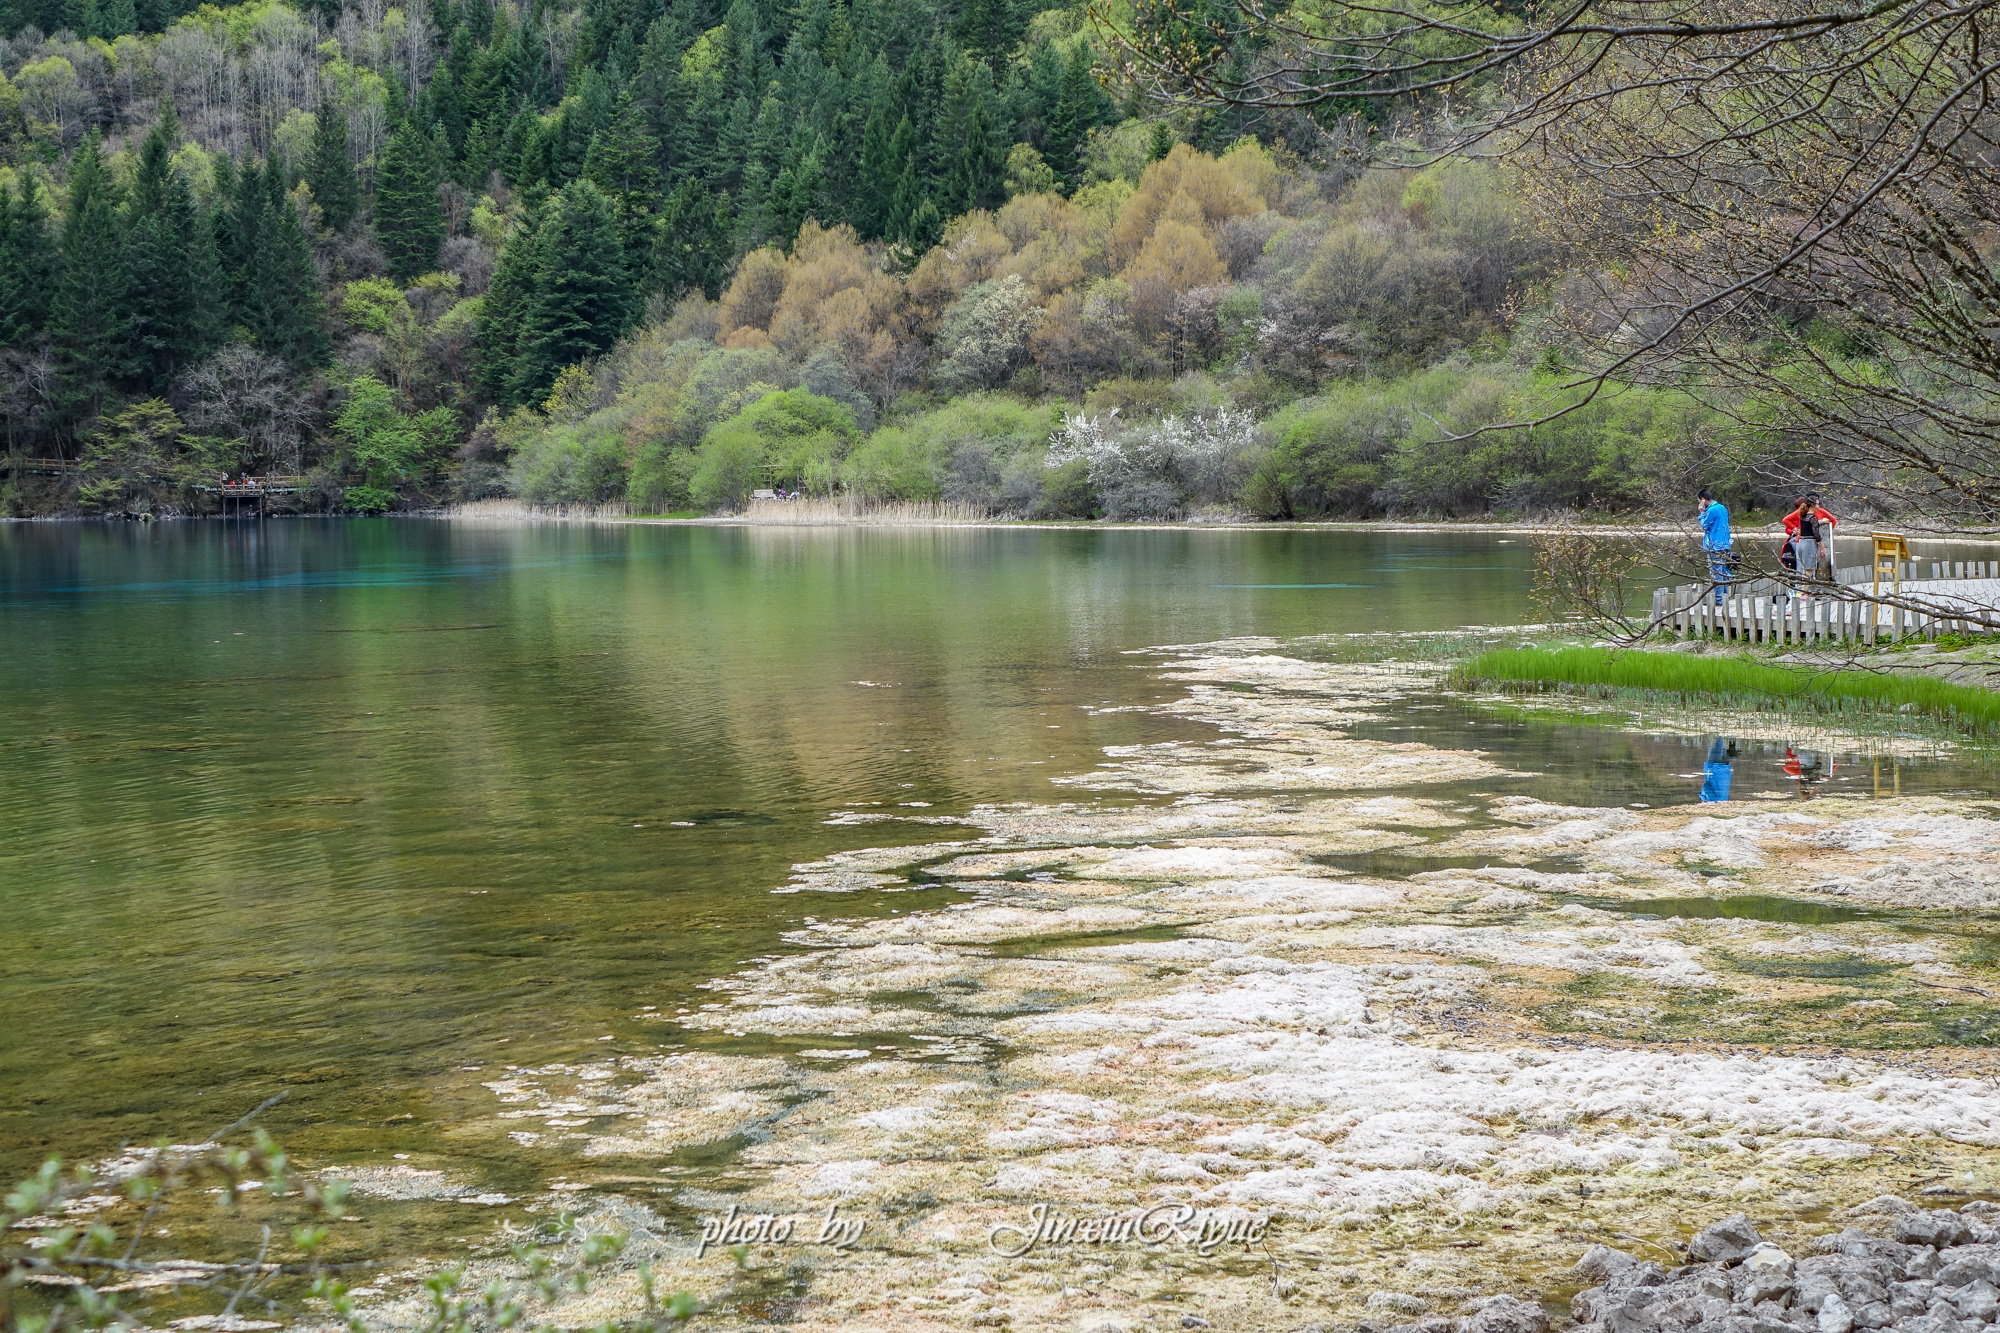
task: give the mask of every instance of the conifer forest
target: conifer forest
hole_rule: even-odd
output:
[[[1397,104],[1265,109],[1143,96],[1083,9],[1033,10],[1005,0],[417,0],[413,5],[267,0],[182,12],[177,0],[15,0],[0,45],[0,419],[9,461],[0,501],[13,514],[200,514],[214,478],[287,478],[289,504],[310,512],[381,512],[495,498],[662,513],[731,509],[760,487],[869,500],[939,501],[1017,517],[1182,517],[1205,508],[1289,519],[1631,506],[1681,479],[1717,408],[1671,384],[1629,384],[1531,432],[1465,432],[1531,414],[1570,365],[1565,256],[1549,202],[1506,167],[1459,158],[1394,169],[1348,148],[1396,130]]]

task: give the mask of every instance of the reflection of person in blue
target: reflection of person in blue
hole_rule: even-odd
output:
[[[1733,770],[1730,761],[1734,753],[1734,745],[1725,745],[1724,739],[1718,737],[1713,742],[1704,764],[1704,781],[1700,791],[1700,801],[1705,802],[1729,802]]]

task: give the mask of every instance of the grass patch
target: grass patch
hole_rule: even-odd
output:
[[[1787,710],[1826,714],[1877,713],[1918,714],[1976,734],[2000,735],[2000,693],[1920,675],[1817,670],[1761,663],[1737,658],[1586,648],[1558,649],[1495,649],[1482,653],[1450,672],[1450,683],[1460,688],[1525,687],[1531,690],[1641,691],[1690,703],[1703,699],[1756,707],[1777,703]]]

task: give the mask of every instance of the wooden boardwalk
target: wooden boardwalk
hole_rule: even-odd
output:
[[[1873,593],[1872,571],[1866,566],[1838,571],[1833,586],[1755,578],[1725,585],[1719,604],[1712,584],[1683,584],[1653,592],[1654,623],[1682,634],[1763,643],[1871,642],[1934,637],[1944,633],[2000,633],[2000,561],[1907,563],[1900,586],[1882,584],[1882,596],[1894,598],[1898,605],[1882,605],[1851,599]]]

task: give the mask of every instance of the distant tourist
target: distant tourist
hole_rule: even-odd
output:
[[[1794,555],[1791,565],[1802,579],[1829,583],[1833,581],[1832,540],[1837,519],[1821,505],[1818,495],[1806,495],[1799,500],[1794,511],[1785,518],[1784,524]]]
[[[1712,581],[1715,585],[1714,600],[1718,608],[1725,601],[1725,589],[1730,582],[1733,566],[1733,543],[1727,508],[1716,500],[1709,488],[1703,487],[1698,493],[1698,509],[1702,535],[1702,546],[1707,558]]]

